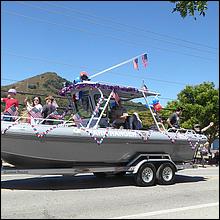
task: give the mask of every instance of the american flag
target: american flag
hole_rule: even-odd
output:
[[[138,58],[137,58],[133,60],[133,62],[134,68],[138,70]]]
[[[40,110],[35,107],[33,108],[29,111],[29,114],[34,118],[42,118],[42,115]]]
[[[63,119],[64,115],[64,114],[61,115],[56,111],[52,112],[48,117],[49,118],[56,119],[60,120],[58,119]]]
[[[142,60],[144,67],[147,67],[148,61],[148,59],[147,54],[143,54],[142,56]]]
[[[112,96],[115,100],[117,104],[118,104],[118,103],[120,99],[119,95],[115,92],[113,90]]]
[[[12,106],[5,111],[7,112],[11,115],[9,116],[18,116],[18,112],[15,106],[14,105]]]
[[[144,84],[143,83],[142,90],[144,91],[148,91],[148,87]]]

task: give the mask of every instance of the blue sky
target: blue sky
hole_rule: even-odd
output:
[[[72,81],[78,76],[81,71],[86,71],[92,75],[145,52],[147,53],[149,64],[147,68],[143,67],[139,58],[139,71],[135,70],[131,62],[96,77],[92,80],[114,83],[127,86],[140,87],[143,79],[150,90],[156,91],[161,94],[160,102],[163,106],[170,100],[177,98],[177,94],[188,85],[196,85],[206,81],[213,82],[218,89],[219,85],[219,1],[208,2],[208,9],[205,17],[197,16],[196,22],[190,15],[184,19],[177,13],[171,13],[174,5],[167,1],[64,1],[11,1],[1,1],[1,85],[6,85],[46,72],[55,72],[62,77]]]

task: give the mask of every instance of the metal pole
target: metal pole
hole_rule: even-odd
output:
[[[123,65],[130,62],[139,57],[143,55],[144,54],[146,54],[144,53],[142,54],[141,54],[130,59],[118,64],[106,69],[91,76],[89,77],[92,78],[93,78],[101,74],[113,69]]]
[[[146,102],[146,103],[149,107],[151,113],[155,123],[159,131],[161,131],[158,125],[158,123],[154,115],[154,113],[153,113],[151,108],[148,103],[147,99],[143,91],[142,92],[142,93]]]
[[[105,104],[105,106],[104,106],[102,111],[98,119],[98,120],[95,125],[94,128],[97,128],[99,122],[108,104],[112,96],[113,92],[113,90],[112,90]]]

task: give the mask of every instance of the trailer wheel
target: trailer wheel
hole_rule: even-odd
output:
[[[164,185],[170,185],[174,183],[175,175],[175,168],[173,164],[169,163],[165,163],[161,164],[156,173],[156,177],[159,184]]]
[[[156,170],[155,166],[151,163],[144,163],[139,169],[137,173],[136,173],[134,177],[135,179],[136,184],[139,186],[151,186],[155,184],[156,176]]]

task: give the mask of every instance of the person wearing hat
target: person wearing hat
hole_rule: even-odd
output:
[[[16,94],[17,93],[15,89],[9,89],[8,92],[7,98],[1,98],[1,102],[4,102],[5,104],[4,116],[5,115],[15,116],[11,113],[13,112],[17,112],[18,110],[18,104],[19,104],[17,99],[15,98]],[[4,117],[3,120],[12,121],[13,121],[13,117]]]
[[[85,81],[89,81],[88,74],[87,72],[83,71],[81,72],[80,73],[80,80],[81,82]]]
[[[110,114],[110,121],[111,125],[115,128],[123,128],[121,127],[125,128],[126,124],[125,124],[128,117],[128,115],[127,110],[123,107],[121,103],[121,99],[119,99],[111,109]]]
[[[203,133],[208,129],[214,125],[213,121],[212,123],[211,121],[210,124],[202,129],[201,128],[200,124],[195,124],[193,128],[194,128],[194,131],[198,134],[202,134]]]
[[[54,100],[53,96],[49,96],[45,98],[46,103],[43,107],[41,114],[42,114],[43,118],[49,118],[49,116],[51,113],[56,111],[56,107],[57,106],[53,105]],[[47,120],[46,120],[42,123],[45,124],[53,124],[53,121]]]

